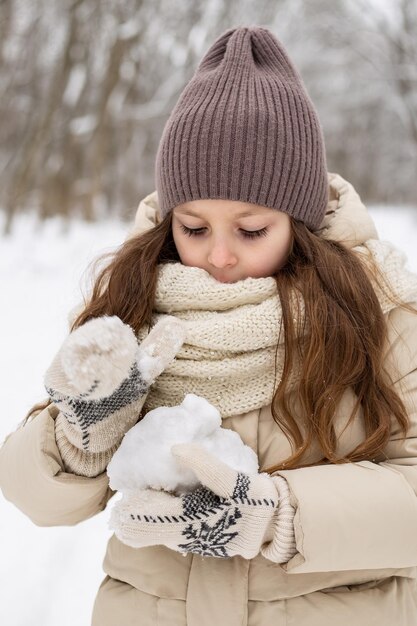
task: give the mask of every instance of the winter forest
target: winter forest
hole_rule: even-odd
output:
[[[320,117],[326,142],[328,169],[351,181],[371,213],[381,238],[391,240],[408,255],[411,270],[417,271],[417,0],[53,0],[0,0],[0,281],[2,306],[0,316],[0,443],[22,420],[31,406],[46,397],[43,375],[68,332],[68,312],[81,300],[80,283],[89,262],[123,242],[139,201],[154,189],[154,160],[164,124],[205,51],[224,30],[239,25],[266,25],[283,43],[298,67]],[[0,495],[0,623],[9,626],[89,625],[94,597],[103,578],[102,562],[109,533],[107,510],[75,527],[38,527]]]
[[[205,50],[223,30],[238,24],[257,24],[267,26],[281,39],[298,66],[320,116],[325,134],[329,171],[337,171],[353,182],[366,202],[412,203],[416,198],[417,138],[417,0],[260,0],[256,3],[245,0],[216,0],[172,2],[168,0],[66,0],[61,2],[41,0],[3,0],[0,5],[0,78],[3,90],[0,105],[0,206],[5,215],[3,229],[9,233],[16,215],[31,208],[43,219],[50,216],[79,217],[91,221],[103,216],[129,217],[139,198],[153,190],[153,161],[164,122]]]

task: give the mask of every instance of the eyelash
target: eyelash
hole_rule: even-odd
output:
[[[267,235],[267,228],[265,227],[255,231],[247,231],[241,228],[240,230],[243,236],[248,239],[255,239],[259,237]],[[194,236],[200,236],[204,233],[204,228],[200,228],[194,229],[189,228],[184,225],[181,225],[181,228],[185,234],[191,237]]]

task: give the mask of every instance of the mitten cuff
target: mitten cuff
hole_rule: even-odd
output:
[[[59,413],[55,421],[55,437],[58,449],[62,459],[65,470],[70,473],[82,476],[93,478],[104,472],[113,455],[119,446],[122,438],[116,444],[101,452],[95,452],[85,451],[74,446],[69,440],[67,436],[68,423],[65,417]]]
[[[114,446],[118,446],[125,433],[137,423],[148,393],[143,393],[139,398],[116,410],[111,410],[113,405],[118,403],[110,398],[104,400],[102,408],[98,403],[84,408],[82,419],[83,428],[79,427],[79,422],[71,422],[61,411],[60,416],[62,428],[68,441],[76,448],[94,453],[105,452]],[[103,412],[107,417],[100,419]]]
[[[261,549],[261,554],[266,558],[276,563],[286,563],[295,555],[297,551],[295,543],[294,522],[295,509],[290,502],[290,491],[286,479],[281,476],[273,476],[272,479],[276,487],[279,494],[279,503],[274,513],[268,535],[272,537],[271,541],[265,544]]]

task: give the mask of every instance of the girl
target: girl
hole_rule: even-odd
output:
[[[90,298],[72,324],[72,330],[46,373],[47,406],[33,408],[25,425],[9,436],[0,452],[0,477],[3,493],[38,525],[74,524],[102,510],[111,496],[105,469],[126,431],[152,407],[178,405],[189,391],[203,396],[221,411],[224,427],[234,429],[259,456],[260,474],[241,475],[192,444],[175,446],[177,460],[197,473],[202,486],[191,495],[179,497],[149,490],[124,497],[111,518],[116,532],[110,540],[104,564],[106,574],[97,596],[92,617],[93,626],[144,625],[321,626],[415,625],[417,617],[417,369],[417,278],[405,269],[403,256],[386,242],[379,241],[373,223],[353,187],[337,174],[327,174],[322,128],[300,77],[280,42],[264,27],[240,27],[227,30],[206,53],[166,124],[156,159],[156,190],[139,205],[134,230],[98,277]]]

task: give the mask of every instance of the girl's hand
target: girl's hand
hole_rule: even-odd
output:
[[[203,485],[193,492],[179,497],[150,489],[126,493],[112,510],[110,526],[121,541],[132,547],[141,547],[161,544],[185,554],[189,552],[201,555],[225,558],[237,555],[250,559],[257,555],[264,544],[272,540],[276,529],[277,516],[280,511],[281,526],[285,516],[282,506],[288,507],[286,522],[288,528],[285,549],[277,557],[277,562],[286,562],[295,552],[294,535],[292,525],[294,510],[288,503],[289,493],[285,491],[286,481],[281,477],[284,495],[279,494],[279,483],[266,474],[249,475],[237,472],[196,444],[180,444],[172,447],[172,452],[179,462],[193,470]]]
[[[96,399],[106,397],[113,393],[130,374],[133,366],[136,365],[144,382],[149,386],[172,361],[183,343],[185,335],[184,327],[181,321],[174,317],[166,316],[157,323],[139,346],[132,328],[124,323],[116,316],[103,316],[90,320],[75,330],[66,338],[46,374],[45,383],[54,392],[85,399]]]
[[[60,411],[65,420],[64,426],[65,434],[72,445],[79,449],[90,452],[99,452],[107,450],[119,442],[126,431],[136,423],[150,386],[156,378],[173,360],[185,338],[184,324],[176,318],[167,316],[159,321],[139,346],[131,327],[125,324],[116,316],[104,316],[90,320],[70,334],[64,342],[46,373],[44,381],[47,392]]]

